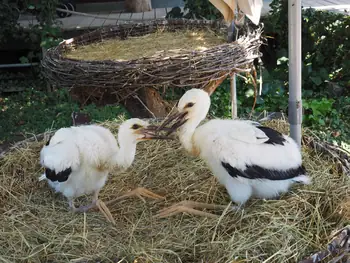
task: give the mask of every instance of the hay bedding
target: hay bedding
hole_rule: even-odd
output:
[[[162,52],[162,56],[169,56],[173,55],[171,51],[174,51],[182,49],[184,50],[203,51],[211,47],[226,43],[225,37],[210,30],[191,30],[179,30],[174,32],[170,32],[158,30],[157,32],[135,37],[130,37],[124,40],[118,38],[106,40],[101,42],[80,46],[77,48],[67,51],[65,55],[70,59],[89,60],[104,60],[107,58],[113,60],[123,61],[137,59],[144,57],[150,57],[154,55],[158,52]]]
[[[224,188],[219,185],[201,160],[188,157],[177,141],[152,141],[139,144],[134,165],[127,171],[117,175],[112,174],[101,194],[103,200],[111,199],[128,190],[138,186],[146,187],[157,193],[166,195],[166,202],[149,200],[144,203],[136,198],[124,200],[109,207],[116,221],[116,226],[109,225],[100,213],[93,211],[86,214],[73,214],[67,210],[67,201],[59,194],[54,194],[44,182],[38,183],[38,176],[41,171],[38,161],[39,151],[45,142],[36,142],[30,143],[9,153],[1,160],[0,179],[1,214],[0,223],[0,259],[4,262],[119,262],[134,262],[172,262],[296,262],[315,251],[321,250],[327,244],[331,231],[341,227],[348,222],[344,205],[349,194],[347,177],[329,173],[334,164],[319,154],[305,148],[303,152],[304,162],[314,181],[313,186],[295,187],[291,193],[285,195],[279,200],[251,200],[242,212],[225,214],[219,220],[180,214],[166,219],[152,219],[152,215],[164,207],[185,199],[224,204],[228,204],[229,198]],[[287,132],[287,123],[273,122],[268,125]],[[103,124],[116,132],[118,124],[110,122]],[[236,257],[243,261],[233,261]]]

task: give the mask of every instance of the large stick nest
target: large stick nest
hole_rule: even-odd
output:
[[[17,144],[0,158],[0,201],[1,205],[0,222],[0,258],[5,262],[137,262],[141,263],[152,262],[176,263],[185,262],[264,262],[268,263],[297,262],[319,251],[314,260],[306,259],[308,263],[333,262],[331,258],[348,255],[348,246],[343,244],[344,234],[339,242],[334,240],[333,248],[323,251],[332,238],[334,229],[341,229],[350,221],[349,196],[349,178],[341,173],[334,157],[342,154],[318,140],[304,129],[303,152],[303,162],[312,179],[313,184],[304,186],[297,185],[279,200],[263,200],[253,199],[247,203],[244,209],[238,212],[218,211],[220,218],[214,219],[180,214],[166,219],[156,219],[152,217],[161,209],[182,200],[188,200],[226,205],[230,200],[225,188],[219,184],[202,160],[188,156],[177,141],[150,141],[138,144],[136,158],[131,168],[123,172],[112,171],[110,176],[100,196],[103,201],[114,199],[121,194],[138,186],[147,188],[166,197],[165,201],[156,201],[147,199],[145,203],[137,198],[131,198],[109,206],[117,225],[110,224],[97,210],[82,214],[73,214],[68,209],[67,200],[59,194],[55,194],[45,182],[39,182],[38,177],[42,171],[39,164],[39,152],[45,143],[48,134]],[[270,121],[265,124],[288,135],[288,124],[283,121]],[[118,130],[118,121],[101,123],[116,134]],[[85,198],[84,203],[90,200]]]
[[[43,71],[45,75],[52,84],[62,87],[93,90],[112,89],[111,93],[115,94],[119,102],[133,94],[139,89],[145,87],[189,87],[202,88],[212,81],[217,80],[236,72],[248,72],[252,67],[254,59],[261,57],[259,49],[262,42],[261,37],[261,28],[251,31],[232,43],[226,43],[209,48],[203,51],[186,50],[182,49],[172,51],[169,56],[169,51],[160,50],[155,55],[126,61],[113,61],[109,59],[99,61],[93,60],[81,60],[68,58],[63,54],[73,48],[110,39],[117,38],[124,40],[129,37],[140,36],[161,31],[173,32],[179,30],[192,29],[205,29],[217,32],[221,32],[228,29],[224,23],[216,21],[178,19],[180,20],[158,20],[142,23],[127,23],[109,27],[105,27],[89,33],[84,34],[76,38],[64,41],[59,45],[48,50],[42,61]]]

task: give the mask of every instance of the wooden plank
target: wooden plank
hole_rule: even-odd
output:
[[[156,19],[164,19],[166,15],[166,9],[164,8],[159,8],[155,9],[155,15]]]
[[[154,11],[150,11],[148,12],[144,12],[143,15],[143,19],[146,20],[150,19],[154,19]]]
[[[61,20],[63,24],[63,28],[66,29],[72,29],[77,27],[84,18],[84,17],[77,15],[73,15],[70,17],[68,17]]]
[[[75,28],[82,29],[89,28],[90,24],[92,23],[95,18],[93,17],[85,17],[81,16],[81,20],[80,21],[75,27]],[[66,17],[65,19],[67,19]]]
[[[89,28],[98,28],[103,26],[106,20],[107,19],[102,18],[98,18],[96,17],[90,25]],[[105,16],[105,14],[98,13],[100,14],[98,15]]]
[[[121,19],[120,22],[124,22],[125,21],[130,20],[133,14],[134,13],[121,13],[120,17],[119,18]]]
[[[145,12],[139,12],[137,13],[133,13],[131,19],[134,20],[142,21],[144,13]]]
[[[110,19],[106,19],[102,26],[116,25],[118,22],[119,17],[121,16],[121,12],[117,13],[110,13],[108,17],[108,18],[112,18]]]

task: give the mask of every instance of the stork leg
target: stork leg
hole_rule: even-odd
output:
[[[94,193],[91,204],[85,206],[81,206],[77,208],[76,208],[72,199],[69,200],[69,205],[74,212],[84,212],[84,213],[91,209],[96,207],[99,208],[100,212],[104,215],[109,222],[115,223],[114,219],[110,211],[103,201],[99,200],[99,198],[98,198],[100,190],[98,190],[94,192]]]
[[[162,209],[158,214],[153,217],[159,218],[163,218],[175,215],[179,213],[186,213],[200,216],[204,216],[214,218],[216,218],[220,216],[214,214],[197,210],[195,208],[213,209],[214,210],[220,209],[223,210],[227,208],[227,206],[223,205],[210,204],[198,202],[190,201],[182,201],[180,202],[175,204],[167,208]],[[240,207],[234,206],[232,206],[231,210],[236,210]]]
[[[93,209],[96,205],[98,200],[99,190],[97,191],[95,191],[93,197],[91,204],[83,206],[81,206],[77,208],[75,208],[74,204],[73,207],[73,211],[76,212],[84,212],[84,213],[91,209],[92,207]]]
[[[77,208],[74,204],[74,199],[72,198],[73,199],[69,199],[69,206],[72,210],[74,212],[85,212],[90,209],[96,205],[96,202],[92,202],[90,205],[86,206],[81,206]]]
[[[125,195],[120,196],[117,198],[106,202],[106,204],[110,204],[121,200],[132,196],[135,196],[139,198],[144,202],[146,202],[144,198],[142,197],[147,197],[153,199],[164,199],[164,197],[157,194],[145,188],[139,187],[135,189],[124,194]]]

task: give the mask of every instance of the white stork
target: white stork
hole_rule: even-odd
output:
[[[65,128],[60,128],[41,150],[40,155],[40,163],[45,168],[45,172],[39,179],[40,181],[46,179],[48,183],[56,192],[60,192],[68,199],[70,208],[76,212],[85,212],[97,205],[107,218],[111,220],[111,216],[104,204],[98,201],[99,192],[105,184],[109,173],[116,165],[123,170],[131,166],[135,156],[137,143],[144,140],[163,138],[155,135],[155,126],[151,126],[146,122],[142,120],[134,118],[126,121],[120,125],[118,133],[118,142],[112,133],[106,128],[96,125],[89,125]],[[157,199],[162,197],[143,188],[138,188],[117,199],[133,195],[139,196],[143,195],[148,197]],[[93,193],[92,203],[90,205],[77,208],[74,205],[74,199],[80,196]]]
[[[287,192],[292,184],[297,183],[307,184],[311,182],[302,164],[302,159],[300,149],[294,140],[287,136],[282,134],[275,130],[261,125],[255,122],[242,120],[211,120],[202,125],[197,127],[206,116],[210,107],[210,97],[205,91],[198,89],[191,89],[185,93],[179,101],[177,106],[178,112],[168,117],[158,129],[162,129],[175,119],[172,130],[179,128],[178,132],[179,140],[187,152],[204,160],[220,183],[225,186],[232,200],[241,207],[252,196],[265,199],[276,198],[282,193]],[[164,217],[181,212],[186,212],[199,215],[212,216],[212,214],[197,210],[193,208],[203,208],[214,209],[227,207],[216,205],[185,201],[163,210],[155,217]]]

